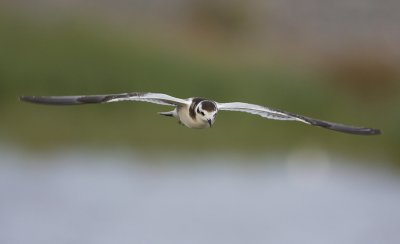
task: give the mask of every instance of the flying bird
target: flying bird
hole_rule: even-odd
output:
[[[117,94],[70,96],[21,96],[20,100],[37,104],[56,105],[74,105],[89,104],[106,103],[126,101],[134,101],[147,102],[162,105],[166,105],[176,107],[171,111],[158,113],[161,115],[175,117],[179,123],[189,128],[194,128],[199,129],[210,128],[214,123],[217,115],[219,111],[235,111],[248,113],[260,116],[267,119],[292,121],[296,121],[311,125],[320,127],[340,132],[361,135],[376,135],[382,133],[379,129],[351,126],[320,120],[284,111],[253,104],[239,102],[221,103],[208,99],[198,97],[194,97],[186,99],[177,98],[165,94],[159,93],[132,92]]]

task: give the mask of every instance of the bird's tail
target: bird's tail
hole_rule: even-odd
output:
[[[173,111],[165,112],[160,112],[157,114],[170,117],[176,117],[176,112],[174,109]]]

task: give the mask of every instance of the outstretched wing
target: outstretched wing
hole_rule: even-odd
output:
[[[336,131],[353,134],[364,135],[372,135],[381,134],[381,131],[378,129],[369,128],[352,126],[346,125],[325,121],[315,119],[304,116],[298,115],[284,111],[269,108],[258,105],[238,102],[234,102],[232,103],[218,103],[217,105],[219,110],[233,111],[244,112],[257,115],[267,119],[282,120],[293,121],[297,121],[311,125],[317,126]]]
[[[77,105],[84,104],[103,103],[107,103],[125,101],[139,101],[153,103],[163,105],[177,106],[181,106],[189,104],[189,102],[183,99],[173,97],[165,94],[159,93],[148,93],[133,92],[129,93],[114,94],[102,95],[93,95],[71,96],[21,96],[20,100],[33,103],[51,105]]]

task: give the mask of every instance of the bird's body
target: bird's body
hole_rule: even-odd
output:
[[[179,123],[189,128],[196,129],[201,129],[210,128],[215,119],[211,118],[210,120],[205,120],[200,118],[199,115],[201,115],[202,111],[197,112],[198,105],[201,103],[203,104],[209,104],[208,110],[216,115],[217,111],[217,106],[215,102],[207,99],[201,98],[187,98],[188,104],[177,106],[174,110],[167,112],[160,112],[159,115],[169,116],[177,118]],[[204,110],[206,110],[208,106],[204,106]]]
[[[176,114],[176,116],[173,116],[177,118],[179,122],[189,128],[198,129],[203,129],[208,128],[211,126],[206,122],[204,122],[198,119],[197,116],[195,117],[190,116],[190,106],[180,106],[182,107],[177,107],[174,112],[174,114]]]
[[[278,120],[296,121],[337,131],[346,133],[362,135],[372,135],[381,134],[380,130],[371,128],[359,127],[345,125],[319,120],[275,109],[268,108],[263,106],[253,104],[237,102],[227,103],[221,103],[208,99],[196,97],[185,99],[176,98],[165,94],[157,93],[143,93],[134,92],[129,93],[102,95],[76,96],[23,96],[19,98],[23,101],[41,104],[54,105],[73,105],[116,102],[125,101],[137,101],[148,102],[163,105],[175,106],[174,110],[167,112],[161,112],[160,115],[175,117],[182,124],[189,128],[202,129],[211,127],[215,121],[218,111],[233,111],[244,112],[260,116],[264,118]]]
[[[189,98],[188,101],[191,105],[183,106],[178,106],[176,109],[177,118],[179,119],[179,122],[189,128],[199,129],[210,128],[215,121],[215,117],[218,111],[216,102],[207,99],[201,98]]]

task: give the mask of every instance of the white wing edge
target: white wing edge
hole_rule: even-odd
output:
[[[227,111],[233,111],[244,112],[260,116],[267,119],[279,120],[296,121],[302,122],[307,124],[311,124],[309,122],[288,112],[277,110],[254,104],[245,103],[239,102],[234,102],[230,103],[217,103],[217,106],[218,110]]]
[[[126,93],[125,96],[122,93],[120,97],[116,97],[109,100],[106,102],[111,102],[130,101],[140,101],[153,103],[163,105],[189,105],[190,101],[185,99],[177,98],[166,94],[160,93]]]

